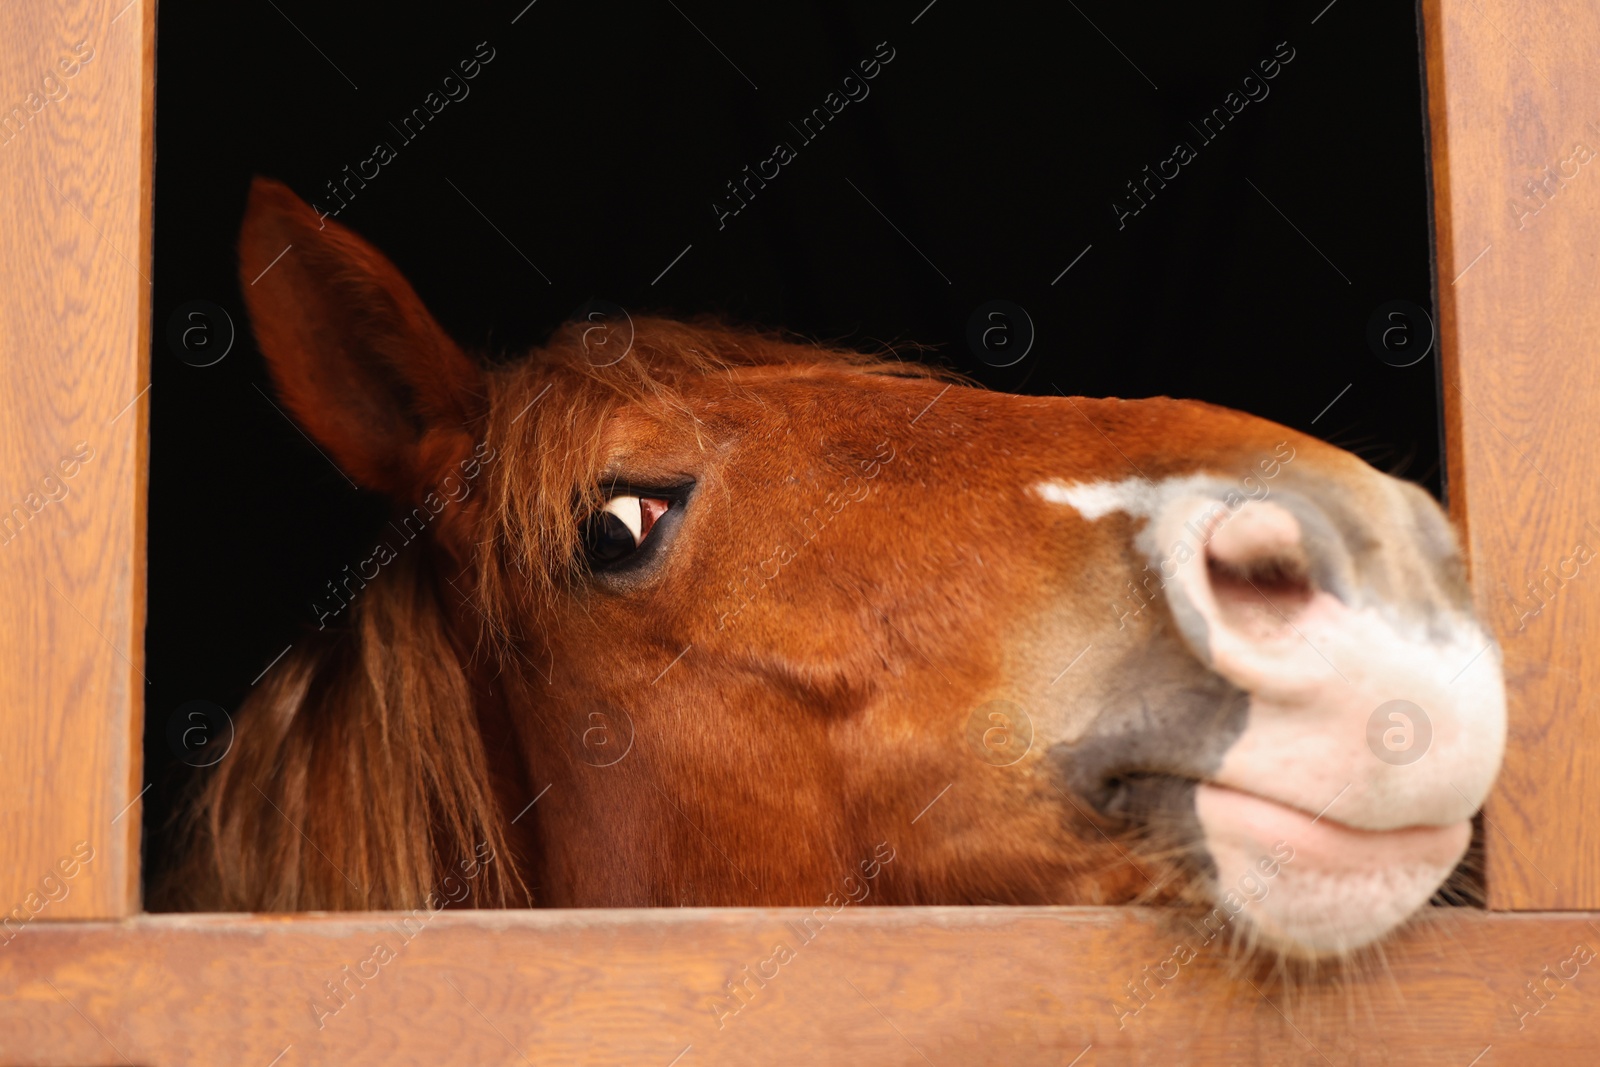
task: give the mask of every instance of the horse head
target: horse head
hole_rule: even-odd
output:
[[[472,903],[589,906],[1184,902],[1201,938],[1232,929],[1302,956],[1344,952],[1382,936],[1426,903],[1462,859],[1502,756],[1505,706],[1498,650],[1474,616],[1458,545],[1446,517],[1424,492],[1318,440],[1261,419],[1199,402],[1014,396],[987,391],[883,353],[870,356],[718,324],[601,316],[568,324],[537,351],[493,364],[467,357],[380,253],[276,184],[257,181],[243,227],[240,264],[254,328],[282,398],[309,435],[355,482],[394,498],[399,512],[323,633],[280,663],[240,715],[235,757],[219,767],[196,810],[196,842],[178,897],[211,907],[418,907],[463,856],[493,854]]]

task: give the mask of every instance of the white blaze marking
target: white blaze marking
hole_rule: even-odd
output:
[[[1134,517],[1147,518],[1154,514],[1158,506],[1178,493],[1187,490],[1201,491],[1205,488],[1226,484],[1216,476],[1190,475],[1153,482],[1141,477],[1132,477],[1118,481],[1099,480],[1084,482],[1043,481],[1034,485],[1034,491],[1047,502],[1072,506],[1088,521],[1096,521],[1115,511],[1124,512]]]

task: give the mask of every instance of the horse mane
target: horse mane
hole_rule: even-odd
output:
[[[349,626],[304,644],[268,675],[238,713],[234,747],[206,783],[190,816],[187,860],[167,876],[157,903],[180,910],[267,911],[418,908],[455,893],[445,881],[459,861],[495,856],[471,884],[478,903],[506,907],[527,895],[515,873],[490,778],[463,659],[445,628],[446,614],[422,553],[404,553],[354,601]]]
[[[479,425],[466,428],[496,448],[474,493],[483,493],[475,574],[449,578],[451,559],[432,540],[400,553],[355,599],[344,624],[299,641],[238,709],[234,747],[201,784],[180,825],[181,858],[151,890],[155,910],[267,911],[411,909],[444,905],[503,907],[535,903],[523,869],[528,857],[497,798],[474,672],[484,658],[498,661],[496,688],[537,700],[520,645],[575,574],[580,512],[601,496],[602,435],[608,416],[624,405],[641,403],[696,430],[680,392],[692,379],[761,367],[782,367],[795,374],[847,371],[925,377],[941,371],[900,361],[892,348],[870,355],[714,322],[634,319],[629,357],[601,366],[585,342],[586,322],[567,323],[534,356],[485,369],[488,408]],[[469,648],[458,619],[478,620],[476,643]],[[470,889],[458,900],[451,880]]]

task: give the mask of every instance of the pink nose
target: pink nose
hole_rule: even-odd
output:
[[[1214,780],[1315,814],[1340,797],[1329,817],[1366,830],[1451,824],[1470,817],[1483,800],[1498,768],[1504,739],[1504,695],[1497,654],[1480,654],[1489,640],[1475,620],[1452,604],[1400,602],[1404,596],[1423,597],[1429,583],[1398,578],[1430,564],[1406,550],[1412,527],[1400,520],[1349,534],[1307,497],[1287,493],[1229,508],[1214,498],[1199,493],[1171,498],[1156,512],[1141,541],[1148,550],[1170,546],[1165,591],[1180,633],[1197,659],[1250,695],[1247,726],[1227,752]],[[1393,515],[1410,516],[1410,501],[1396,488]],[[1395,752],[1383,747],[1384,741],[1413,747]],[[1470,663],[1473,677],[1460,677]]]

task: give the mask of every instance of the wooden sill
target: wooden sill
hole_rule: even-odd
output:
[[[700,909],[473,912],[405,913],[141,916],[121,921],[35,922],[0,951],[0,1064],[176,1064],[609,1063],[688,1067],[711,1062],[936,1064],[1325,1063],[1551,1064],[1595,1062],[1594,1020],[1600,1012],[1600,955],[1577,963],[1573,946],[1600,947],[1600,913],[1488,913],[1471,909],[1436,909],[1377,954],[1317,976],[1235,972],[1221,938],[1207,946],[1190,931],[1191,962],[1168,964],[1181,937],[1169,912],[1120,908],[849,908],[814,919],[806,941],[801,909]],[[1135,1015],[1125,983],[1145,979],[1147,967],[1170,975]],[[766,973],[736,1000],[724,983]],[[1524,984],[1542,982],[1542,1002]]]

